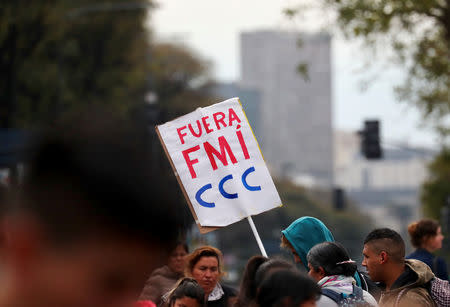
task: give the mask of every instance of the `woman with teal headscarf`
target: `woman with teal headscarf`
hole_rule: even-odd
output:
[[[307,255],[310,249],[319,243],[328,242],[335,242],[334,238],[330,230],[317,218],[305,216],[297,219],[288,227],[282,231],[281,246],[291,251],[294,257],[295,262],[303,265],[306,270],[308,271]],[[380,293],[379,288],[366,276],[357,271],[354,277],[358,286],[371,293],[374,297],[378,298]]]

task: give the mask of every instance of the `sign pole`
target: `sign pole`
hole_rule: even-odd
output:
[[[261,253],[264,257],[268,257],[262,242],[255,225],[251,216],[248,216],[247,219],[249,223],[254,235],[261,252]]]

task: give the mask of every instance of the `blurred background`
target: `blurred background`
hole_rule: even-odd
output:
[[[241,100],[277,186],[284,206],[254,218],[269,255],[283,254],[279,247],[280,231],[298,217],[308,215],[320,218],[349,250],[355,260],[361,260],[362,239],[375,226],[392,227],[407,238],[406,226],[412,221],[425,216],[440,220],[444,231],[448,234],[450,223],[450,154],[448,147],[448,115],[450,111],[450,6],[448,1],[359,0],[223,1],[197,0],[123,1],[77,0],[4,0],[0,5],[0,182],[5,186],[18,184],[26,166],[21,159],[35,130],[46,127],[85,108],[101,105],[122,116],[131,118],[147,126],[148,136],[154,143],[154,157],[163,172],[172,172],[154,132],[154,126],[200,107],[238,96]],[[191,246],[208,243],[219,247],[225,254],[229,282],[237,282],[247,259],[259,251],[248,224],[241,222],[206,235],[199,235],[194,225],[187,237]],[[446,238],[441,254],[450,260],[450,243]],[[194,222],[186,209],[187,220]],[[180,203],[185,201],[179,191]]]

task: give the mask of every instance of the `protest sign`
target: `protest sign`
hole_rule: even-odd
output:
[[[281,205],[281,201],[263,158],[255,137],[238,98],[233,98],[223,102],[199,109],[164,124],[157,126],[157,132],[159,136],[195,218],[202,232],[207,232],[209,227],[223,227],[250,216],[258,214]]]

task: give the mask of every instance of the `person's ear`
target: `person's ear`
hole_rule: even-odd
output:
[[[319,266],[318,271],[317,269],[317,274],[318,272],[321,278],[322,278],[326,276],[325,272],[323,268],[324,267]]]
[[[381,251],[379,255],[379,260],[380,264],[384,264],[388,261],[389,257],[386,251]]]

